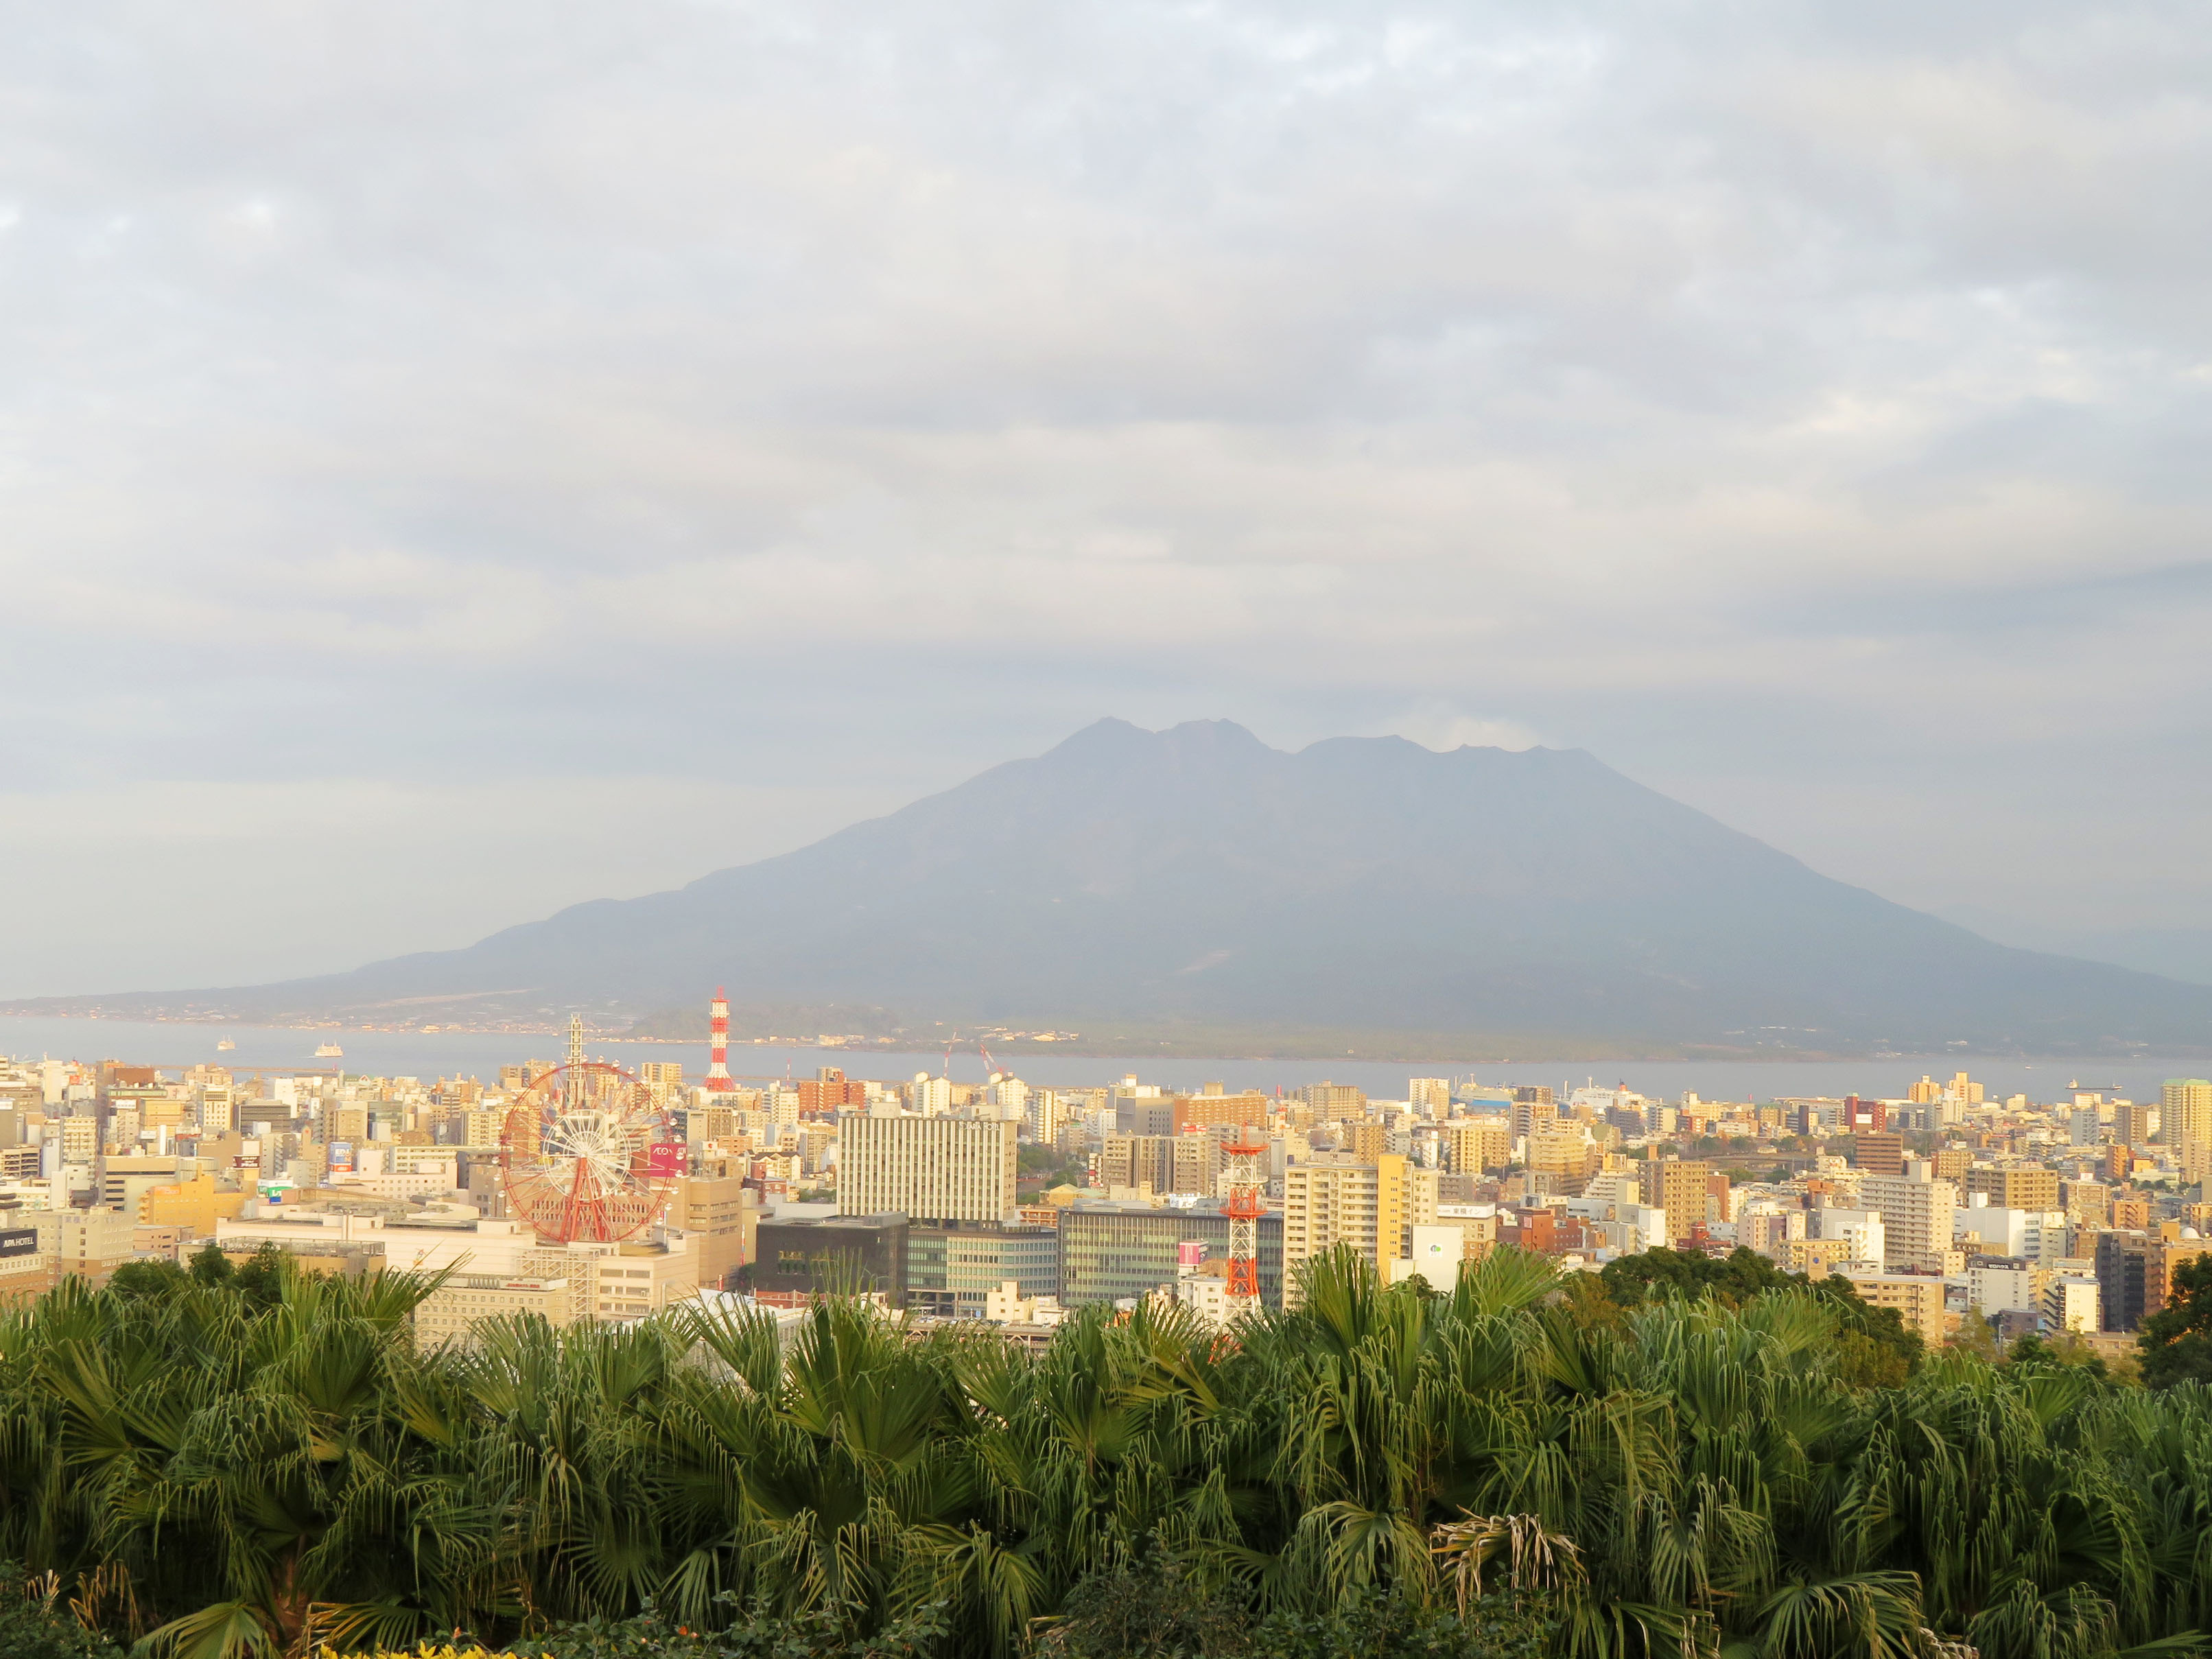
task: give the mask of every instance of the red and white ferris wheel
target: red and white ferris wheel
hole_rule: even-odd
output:
[[[513,1212],[547,1243],[613,1242],[633,1236],[648,1225],[665,1208],[684,1168],[684,1152],[672,1116],[649,1088],[615,1066],[575,1059],[542,1075],[514,1104],[501,1134],[503,1183]]]

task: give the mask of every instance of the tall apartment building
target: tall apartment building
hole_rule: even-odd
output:
[[[1869,1130],[1858,1133],[1853,1137],[1852,1158],[1854,1166],[1872,1175],[1898,1176],[1904,1173],[1905,1145],[1903,1135],[1896,1133]]]
[[[71,1115],[58,1121],[58,1137],[61,1162],[70,1164],[91,1164],[97,1159],[100,1148],[100,1132],[97,1120],[88,1115]]]
[[[1437,1171],[1416,1168],[1404,1155],[1385,1154],[1369,1163],[1327,1155],[1291,1166],[1285,1173],[1283,1234],[1286,1304],[1297,1301],[1296,1271],[1299,1263],[1340,1245],[1349,1245],[1375,1264],[1387,1281],[1391,1262],[1410,1252],[1413,1226],[1433,1223],[1437,1218]]]
[[[1546,1190],[1577,1194],[1600,1164],[1601,1155],[1582,1123],[1568,1121],[1554,1121],[1536,1128],[1527,1139],[1526,1166],[1531,1177],[1547,1177]]]
[[[2054,1276],[2045,1286],[2040,1310],[2045,1324],[2051,1329],[2094,1334],[2101,1328],[2100,1293],[2099,1281],[2092,1276]]]
[[[1176,1133],[1231,1125],[1267,1126],[1274,1104],[1271,1097],[1257,1090],[1231,1094],[1226,1092],[1175,1097],[1170,1103],[1171,1131]]]
[[[1454,1173],[1469,1175],[1504,1167],[1512,1161],[1513,1132],[1505,1119],[1494,1117],[1450,1121],[1439,1127],[1445,1166]]]
[[[234,1133],[239,1127],[238,1103],[233,1089],[229,1085],[207,1084],[199,1088],[196,1117],[204,1135],[217,1135]]]
[[[2147,1104],[2131,1102],[2116,1102],[2114,1105],[2111,1129],[2112,1140],[2118,1145],[2136,1148],[2143,1147],[2150,1139],[2149,1117],[2151,1110]]]
[[[2170,1294],[2172,1270],[2185,1261],[2212,1250],[2212,1240],[2165,1240],[2133,1229],[2103,1231],[2097,1236],[2094,1258],[2095,1275],[2100,1289],[2100,1314],[2103,1330],[2129,1332],[2138,1329],[2143,1319],[2164,1310]]]
[[[1352,1085],[1341,1085],[1325,1081],[1306,1086],[1303,1092],[1307,1103],[1317,1120],[1361,1117],[1364,1113],[1368,1099],[1364,1091]]]
[[[1888,1267],[1942,1273],[1954,1247],[1958,1194],[1954,1183],[1934,1179],[1930,1164],[1923,1160],[1912,1160],[1903,1176],[1867,1176],[1859,1182],[1859,1203],[1881,1213],[1885,1224]],[[2051,1194],[2051,1203],[2039,1207],[2056,1207],[2055,1185]]]
[[[902,1213],[915,1220],[998,1222],[1017,1212],[1017,1123],[1009,1121],[872,1112],[848,1112],[839,1118],[838,1213],[849,1217]]]
[[[1451,1103],[1451,1091],[1449,1079],[1416,1078],[1409,1080],[1407,1098],[1412,1108],[1418,1115],[1441,1119],[1449,1114]]]
[[[725,1158],[696,1160],[691,1171],[676,1183],[665,1216],[667,1222],[691,1237],[700,1286],[721,1289],[734,1271],[750,1261],[760,1210],[746,1202],[743,1168]]]
[[[867,1098],[865,1083],[847,1079],[841,1067],[827,1066],[818,1068],[815,1079],[799,1079],[796,1085],[801,1114],[833,1113],[850,1108],[865,1107]]]
[[[1838,1270],[1863,1300],[1875,1306],[1896,1310],[1907,1327],[1917,1331],[1931,1347],[1942,1342],[1945,1335],[1944,1301],[1945,1285],[1942,1278],[1906,1274],[1869,1273],[1848,1267]]]
[[[1657,1161],[1641,1183],[1648,1188],[1646,1196],[1665,1212],[1668,1243],[1688,1237],[1694,1228],[1704,1224],[1710,1219],[1708,1208],[1713,1166],[1706,1162],[1669,1158]]]
[[[2059,1176],[2055,1170],[2038,1166],[2021,1166],[2001,1169],[1981,1167],[1968,1170],[1966,1192],[1987,1194],[1990,1206],[2041,1212],[2060,1208]]]
[[[2197,1182],[2212,1176],[2212,1081],[2203,1079],[2176,1079],[2166,1080],[2161,1091],[2161,1131],[2167,1144],[2172,1147],[2186,1182]]]

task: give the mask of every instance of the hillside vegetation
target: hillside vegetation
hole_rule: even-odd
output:
[[[2192,1382],[2154,1393],[2045,1358],[1999,1364],[1955,1352],[1923,1358],[1849,1298],[1747,1279],[1671,1288],[1667,1273],[1560,1285],[1541,1260],[1500,1252],[1443,1297],[1412,1285],[1385,1291],[1350,1256],[1313,1264],[1303,1310],[1260,1317],[1231,1342],[1174,1309],[1086,1312],[1034,1355],[985,1330],[917,1333],[860,1304],[822,1305],[787,1347],[761,1315],[673,1315],[632,1329],[500,1325],[474,1353],[414,1352],[407,1316],[425,1285],[394,1275],[354,1284],[286,1276],[274,1293],[151,1274],[94,1294],[74,1284],[0,1321],[0,1547],[40,1598],[0,1632],[11,1655],[80,1656],[135,1642],[185,1658],[398,1649],[455,1638],[556,1655],[1399,1655],[1935,1656],[2041,1659],[2191,1651],[2212,1620],[2212,1392]]]

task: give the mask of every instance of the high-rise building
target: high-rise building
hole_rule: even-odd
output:
[[[1111,1133],[1103,1136],[1093,1165],[1093,1185],[1106,1189],[1141,1189],[1161,1194],[1175,1190],[1172,1137],[1163,1135],[1134,1135]]]
[[[1643,1183],[1647,1187],[1647,1197],[1665,1212],[1668,1243],[1688,1237],[1693,1229],[1709,1221],[1710,1179],[1715,1171],[1710,1163],[1668,1158],[1657,1161]]]
[[[37,1231],[39,1252],[52,1259],[56,1277],[80,1276],[95,1288],[106,1284],[117,1267],[135,1258],[135,1216],[104,1207],[27,1212],[22,1219]]]
[[[1451,1091],[1449,1079],[1416,1078],[1409,1080],[1407,1098],[1415,1114],[1433,1118],[1442,1118],[1449,1115],[1451,1103]]]
[[[1326,1154],[1291,1166],[1285,1173],[1283,1231],[1286,1302],[1295,1302],[1297,1268],[1301,1262],[1340,1245],[1348,1245],[1370,1260],[1387,1280],[1390,1264],[1410,1250],[1412,1226],[1436,1220],[1437,1171],[1416,1168],[1404,1155],[1385,1154],[1369,1163]]]
[[[1545,1177],[1548,1184],[1542,1190],[1578,1194],[1590,1175],[1598,1168],[1601,1155],[1583,1123],[1554,1120],[1538,1127],[1528,1136],[1526,1165],[1529,1176]]]
[[[1903,1176],[1866,1176],[1859,1184],[1859,1203],[1881,1212],[1885,1224],[1888,1267],[1941,1273],[1947,1269],[1947,1257],[1954,1251],[1958,1193],[1953,1182],[1934,1179],[1932,1167],[1926,1160],[1911,1160]],[[2039,1207],[2055,1207],[2055,1186],[2051,1204]]]
[[[1854,1166],[1871,1175],[1895,1176],[1904,1173],[1905,1141],[1901,1133],[1870,1131],[1859,1132],[1853,1137],[1852,1158]]]
[[[1269,1097],[1254,1090],[1234,1094],[1211,1092],[1195,1096],[1177,1096],[1170,1101],[1170,1133],[1180,1133],[1191,1130],[1234,1125],[1267,1125],[1274,1104]]]
[[[2060,1208],[2059,1176],[2056,1171],[2041,1166],[2031,1165],[2004,1168],[1980,1167],[1968,1170],[1966,1190],[1969,1194],[1986,1194],[1992,1206],[2041,1212]]]
[[[2199,1079],[2166,1079],[2161,1090],[2161,1131],[2166,1143],[2172,1147],[2185,1181],[2196,1182],[2212,1176],[2212,1080]]]
[[[1352,1085],[1341,1085],[1325,1081],[1306,1086],[1303,1092],[1316,1119],[1357,1118],[1364,1115],[1368,1099],[1364,1091]]]
[[[2045,1284],[2040,1312],[2049,1329],[2094,1334],[2101,1328],[2100,1286],[2094,1276],[2055,1276]]]
[[[1945,1281],[1941,1277],[1893,1273],[1869,1273],[1850,1267],[1838,1270],[1862,1298],[1875,1306],[1896,1310],[1906,1326],[1918,1332],[1931,1347],[1943,1340]]]
[[[898,1212],[917,1220],[999,1222],[1016,1212],[1018,1124],[1004,1120],[927,1116],[907,1113],[848,1111],[839,1118],[839,1212],[852,1217]]]
[[[917,1073],[907,1090],[908,1106],[916,1113],[933,1115],[949,1113],[953,1107],[953,1086],[948,1077]]]
[[[1455,1174],[1475,1175],[1488,1170],[1502,1169],[1512,1161],[1513,1133],[1506,1119],[1492,1117],[1451,1121],[1442,1126],[1439,1132],[1446,1167]]]
[[[2150,1109],[2146,1103],[2122,1101],[2114,1103],[2112,1123],[2112,1139],[2116,1144],[2135,1148],[2143,1147],[2152,1136],[2149,1125]]]
[[[199,1088],[196,1117],[204,1135],[216,1135],[234,1133],[238,1127],[237,1103],[232,1086],[223,1084],[208,1084]]]
[[[865,1083],[847,1079],[841,1067],[827,1066],[818,1068],[816,1079],[797,1080],[798,1107],[801,1114],[835,1113],[847,1109],[866,1106],[867,1100]]]

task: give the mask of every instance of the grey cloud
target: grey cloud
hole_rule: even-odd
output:
[[[0,552],[17,672],[0,726],[18,787],[85,790],[157,780],[273,785],[681,775],[922,787],[1049,741],[1090,716],[1236,716],[1278,743],[1399,722],[1572,742],[1898,896],[2025,909],[2212,909],[2165,814],[2130,814],[2105,864],[2176,872],[2148,897],[2045,820],[2056,775],[2116,796],[2205,793],[2207,428],[2212,21],[2202,5],[1737,6],[479,4],[0,4]],[[1913,779],[2008,821],[1998,859],[1915,821]],[[397,904],[450,847],[398,830],[356,873]],[[583,897],[635,870],[567,841],[545,860]],[[162,925],[206,925],[189,895]]]

